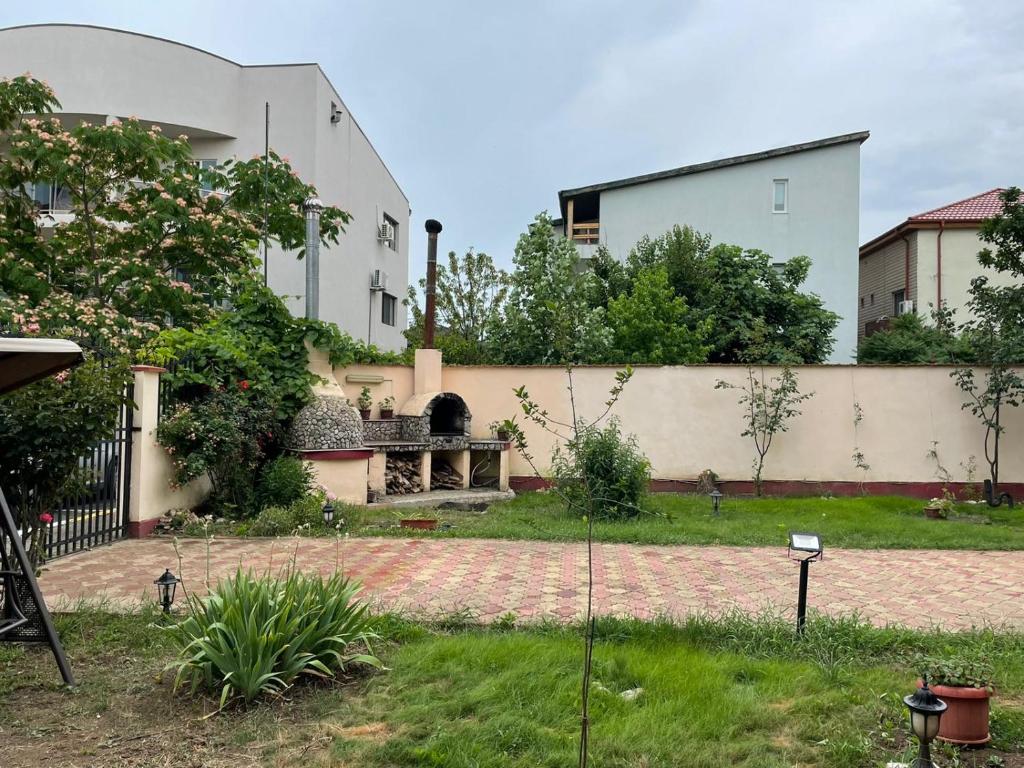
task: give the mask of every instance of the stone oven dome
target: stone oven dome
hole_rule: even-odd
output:
[[[295,450],[333,450],[358,448],[363,446],[363,424],[359,413],[342,397],[323,395],[317,395],[313,401],[300,410],[293,422],[288,441],[288,447]]]

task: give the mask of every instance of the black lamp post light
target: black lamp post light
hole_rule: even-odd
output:
[[[157,588],[159,602],[165,614],[169,614],[175,595],[177,586],[181,580],[172,573],[169,569],[165,569],[165,571],[154,583]]]
[[[712,512],[713,516],[717,517],[720,515],[720,511],[723,495],[716,487],[709,495],[712,502]]]
[[[789,537],[789,558],[798,561],[800,565],[797,617],[797,631],[801,636],[804,632],[806,621],[807,595],[809,568],[809,563],[823,558],[823,546],[820,534],[805,532],[790,532]]]
[[[322,508],[322,513],[324,522],[327,527],[331,527],[334,519],[335,512],[335,508],[329,499]]]
[[[937,737],[941,717],[947,708],[947,704],[937,697],[929,688],[926,677],[922,682],[922,686],[913,694],[904,697],[904,702],[910,712],[910,728],[919,743],[919,754],[910,768],[935,768],[930,753],[930,743]]]

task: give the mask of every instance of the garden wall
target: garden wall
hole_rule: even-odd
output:
[[[956,483],[969,481],[967,463],[975,456],[978,482],[986,476],[982,425],[968,412],[961,409],[962,396],[950,376],[951,368],[942,366],[914,367],[827,365],[795,367],[802,392],[815,392],[786,433],[777,435],[767,458],[764,475],[770,492],[819,492],[825,488],[838,492],[857,492],[862,480],[870,491],[935,495],[940,489],[941,472],[929,452],[933,449]],[[705,468],[713,469],[733,490],[748,490],[754,453],[750,438],[740,437],[744,423],[737,390],[715,390],[718,379],[742,385],[747,372],[743,366],[638,367],[614,410],[626,432],[634,433],[653,467],[656,489],[684,488]],[[570,421],[570,404],[563,367],[476,367],[446,366],[442,375],[443,389],[461,394],[472,413],[473,436],[487,436],[489,422],[522,414],[512,389],[524,384],[531,396],[559,420]],[[353,402],[364,384],[346,381],[346,376],[379,375],[384,381],[370,386],[375,401],[392,394],[400,406],[413,392],[413,367],[396,366],[352,366],[335,370],[335,376]],[[1004,410],[1005,433],[1001,449],[1001,482],[1019,497],[1024,495],[1024,408]],[[574,370],[578,410],[586,418],[600,413],[614,379],[615,367],[582,367]],[[547,470],[553,439],[533,424],[523,424],[530,447],[542,471]],[[511,474],[521,487],[531,484],[532,470],[519,454],[512,454]],[[851,456],[858,446],[871,470],[862,473]],[[855,430],[854,403],[859,403],[863,416]]]

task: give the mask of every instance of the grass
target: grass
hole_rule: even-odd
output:
[[[618,543],[759,546],[783,546],[789,530],[819,531],[828,547],[901,549],[910,548],[997,550],[1024,550],[1024,509],[991,508],[983,504],[960,504],[947,521],[924,518],[922,500],[896,496],[763,498],[726,497],[719,518],[711,517],[709,500],[701,496],[673,494],[651,494],[646,503],[649,512],[636,519],[622,522],[601,522],[594,527],[596,540]],[[573,541],[585,539],[586,525],[578,516],[568,516],[556,495],[532,491],[492,506],[483,513],[440,509],[432,513],[451,526],[431,532],[415,532],[397,527],[397,511],[351,508],[345,511],[353,535],[380,535]],[[400,515],[429,514],[429,510],[404,510]]]
[[[460,616],[427,627],[390,614],[376,620],[385,641],[375,648],[390,669],[381,673],[292,689],[287,697],[205,718],[217,705],[213,699],[176,697],[157,675],[173,653],[156,615],[124,616],[86,610],[57,619],[81,686],[72,692],[62,689],[51,658],[43,648],[0,645],[0,704],[5,766],[35,768],[85,764],[102,766],[227,765],[306,766],[561,766],[576,764],[581,651],[580,628],[546,624],[515,628],[512,618],[491,629],[475,626]],[[992,726],[996,747],[1008,766],[1023,766],[1024,732],[1024,635],[983,631],[949,634],[873,628],[856,620],[815,617],[804,640],[795,640],[791,627],[779,619],[735,616],[718,619],[695,617],[681,625],[605,618],[598,623],[592,694],[592,766],[643,766],[872,767],[909,756],[901,696],[912,689],[914,673],[906,660],[919,650],[958,649],[987,654],[997,670],[997,697]],[[982,766],[994,752],[946,752],[944,765]],[[644,691],[632,702],[620,694],[639,688]]]

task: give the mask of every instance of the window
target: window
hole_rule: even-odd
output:
[[[217,165],[217,159],[196,159],[192,162],[199,170],[200,186],[201,194],[205,196],[213,192],[213,187],[205,171],[215,168]]]
[[[397,304],[397,297],[386,293],[382,293],[382,315],[381,319],[383,324],[391,326],[396,326]]]
[[[773,213],[786,213],[788,210],[788,179],[775,179],[773,182]]]
[[[893,299],[893,306],[892,315],[897,317],[900,313],[900,305],[905,301],[905,289],[899,289],[901,290],[894,291],[892,295]]]
[[[392,251],[398,251],[397,243],[398,245],[399,227],[398,222],[386,213],[383,213],[383,223],[381,229],[381,238],[388,246]]]
[[[785,276],[786,262],[775,262],[772,264],[772,268],[775,273],[777,277],[782,278]]]

